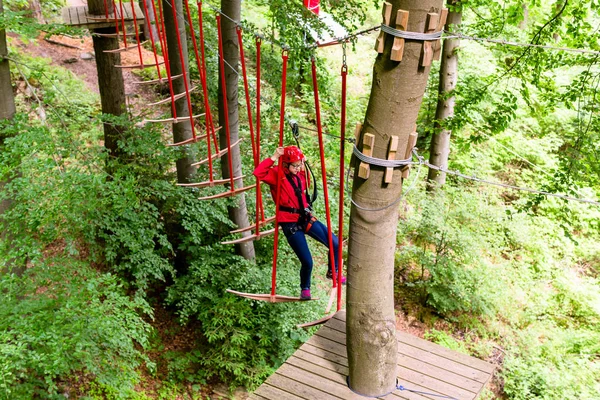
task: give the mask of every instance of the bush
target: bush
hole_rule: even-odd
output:
[[[56,258],[30,267],[21,278],[14,275],[4,275],[0,281],[0,389],[2,397],[14,399],[47,398],[63,398],[62,393],[70,390],[71,383],[65,382],[79,376],[83,385],[92,381],[118,398],[128,398],[139,378],[136,370],[146,359],[142,352],[147,343],[150,327],[139,314],[150,312],[145,303],[130,300],[125,294],[122,285],[115,276],[93,271],[88,265],[65,258]]]

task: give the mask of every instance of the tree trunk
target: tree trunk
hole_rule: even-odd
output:
[[[457,82],[458,58],[457,49],[460,44],[460,39],[448,39],[443,42],[443,46],[439,76],[438,100],[435,119],[435,130],[430,146],[430,155],[429,162],[434,165],[447,169],[449,156],[451,131],[445,127],[445,121],[454,115],[455,97],[453,93]],[[433,191],[436,187],[440,187],[444,185],[446,178],[446,173],[429,168],[428,177],[430,183],[427,187],[427,191]],[[446,30],[457,31],[456,27],[461,23],[462,14],[460,10],[456,12],[449,12],[446,26]],[[447,4],[452,5],[458,0],[449,0]]]
[[[36,19],[38,23],[42,24],[46,23],[44,18],[43,15],[41,5],[39,0],[30,0],[29,2],[29,6],[32,16],[32,17]]]
[[[352,205],[349,232],[348,280],[347,305],[347,345],[349,365],[349,383],[353,390],[366,396],[380,396],[395,389],[397,373],[397,347],[394,306],[394,260],[398,219],[398,207],[392,206],[379,211],[366,211]],[[420,67],[420,60],[424,42],[406,40],[402,62],[391,61],[390,56],[393,38],[386,34],[384,53],[377,57],[373,71],[372,90],[362,130],[360,144],[365,133],[375,135],[373,157],[385,159],[392,134],[399,137],[397,159],[403,159],[409,136],[413,132],[426,86],[430,67]],[[384,168],[371,166],[368,180],[361,179],[355,170],[352,198],[363,208],[376,209],[388,206],[401,195],[402,186],[401,171],[395,169],[391,183],[383,184]],[[408,31],[423,32],[427,13],[441,11],[443,0],[393,0],[392,5],[392,27],[398,9],[409,11]]]
[[[151,0],[139,0],[140,9],[144,11],[147,10],[148,14],[146,16],[144,12],[145,19],[144,28],[144,38],[150,40],[151,37],[153,38],[157,45],[159,44],[158,33],[156,25],[156,15],[154,14],[154,10],[152,6]],[[146,7],[144,9],[144,2]],[[152,36],[150,36],[151,32]]]
[[[239,135],[238,81],[237,67],[239,63],[239,51],[235,24],[227,18],[222,18],[222,32],[224,52],[225,70],[230,138],[231,143],[237,142]],[[249,222],[244,192],[237,197],[237,206],[228,207],[229,218],[240,228],[249,227]],[[242,175],[242,166],[240,150],[240,145],[231,148],[232,172],[229,170],[229,161],[227,156],[221,157],[221,165],[224,179],[230,177],[233,172],[234,177]],[[240,0],[221,0],[221,8],[223,13],[236,21],[240,20],[240,10],[241,4]],[[236,252],[247,259],[254,259],[255,253],[253,242],[247,242],[236,245]],[[219,120],[222,126],[225,120],[221,78],[219,80],[219,95],[218,99],[219,111]],[[220,147],[225,148],[227,144],[226,139],[226,129],[220,129],[219,134]],[[235,182],[236,187],[244,187],[241,179]],[[251,232],[243,232],[243,236],[250,236]],[[231,70],[228,65],[235,67],[236,71]]]
[[[182,74],[185,67],[186,82],[182,79],[177,79],[173,80],[173,89],[175,94],[184,93],[187,86],[191,90],[189,71],[189,65],[185,19],[184,19],[182,0],[163,0],[164,20],[167,37],[168,56],[171,74],[174,76]],[[197,168],[191,165],[195,161],[186,146],[182,150],[181,157],[176,161],[177,175],[179,183],[190,183],[196,172]],[[192,124],[188,121],[173,124],[173,139],[175,143],[183,141],[192,138]],[[186,96],[175,101],[175,106],[177,118],[185,117],[190,115],[190,111],[188,105]],[[176,27],[174,16],[177,15],[177,25]],[[172,3],[175,7],[175,13],[173,12]],[[181,50],[178,44],[181,43]]]
[[[12,88],[10,70],[9,61],[4,58],[8,56],[8,52],[5,29],[0,29],[0,119],[12,119],[16,111],[13,89]],[[3,1],[0,0],[0,15],[3,15]]]
[[[0,29],[0,119],[12,119],[16,111],[14,96],[11,80],[9,61],[4,58],[8,56],[8,52],[5,29]],[[15,260],[7,260],[5,267],[0,268],[1,272],[12,271],[18,275],[22,275],[25,269],[24,265],[15,264]],[[3,214],[12,207],[13,200],[9,198],[0,200],[0,219],[2,219]],[[0,241],[7,243],[12,242],[12,235],[4,228],[0,233]],[[0,194],[6,186],[11,180],[0,180]],[[0,132],[0,150],[2,152],[5,138]],[[0,0],[0,16],[3,16],[3,1]]]
[[[113,50],[119,48],[119,41],[115,38],[103,37],[92,35],[94,49],[98,75],[98,80],[101,103],[103,113],[118,116],[124,113],[126,109],[126,103],[123,77],[121,69],[114,66],[121,64],[121,58],[119,53],[105,53],[105,50]],[[104,146],[108,151],[110,158],[119,158],[123,155],[118,146],[118,141],[122,134],[125,128],[112,124],[104,123]],[[104,15],[105,12],[103,0],[88,0],[88,5],[90,14],[95,15]],[[115,28],[103,28],[94,30],[98,33],[115,33]],[[112,12],[112,5],[109,5],[109,12]]]

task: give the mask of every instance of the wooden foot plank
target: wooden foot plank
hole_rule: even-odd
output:
[[[259,240],[264,237],[272,234],[275,232],[275,228],[262,232],[259,232],[259,235],[253,234],[249,236],[238,239],[227,241],[221,242],[221,244],[236,244]]]
[[[199,200],[210,200],[220,198],[231,197],[242,193],[251,189],[255,187],[255,184],[253,184],[248,186],[240,188],[236,188],[236,189],[221,193],[209,196],[200,197]]]
[[[331,340],[317,335],[313,335],[307,342],[314,346],[333,353],[343,357],[347,357],[346,346]]]
[[[211,155],[210,159],[213,161],[218,158],[222,157],[223,155],[228,153],[229,149],[230,148],[226,148],[222,149],[217,153]],[[197,162],[190,165],[195,166],[196,166],[204,164],[208,162],[209,158],[207,158]],[[241,142],[242,138],[238,138],[234,143],[230,144],[230,146],[228,147],[232,148],[236,146]]]
[[[245,228],[244,228],[237,229],[229,232],[232,234],[237,233],[241,233],[247,231],[253,230],[257,227],[255,223],[250,226]],[[260,228],[271,222],[275,221],[275,216],[273,216],[259,222],[259,228]]]
[[[306,342],[300,348],[304,353],[308,353],[317,357],[323,358],[327,364],[332,363],[338,364],[341,367],[348,367],[348,362],[346,354],[343,356],[326,350],[320,347],[317,347],[310,343]]]

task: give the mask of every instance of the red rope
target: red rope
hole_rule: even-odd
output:
[[[204,72],[204,84],[203,88],[205,101],[205,108],[207,119],[207,143],[210,148],[210,136],[212,135],[213,142],[217,153],[219,152],[219,146],[216,138],[216,134],[212,117],[210,110],[208,92],[206,81],[206,77],[207,73],[205,52],[204,39],[203,19],[202,8],[202,1],[198,1],[197,4],[198,8],[199,30],[200,42],[200,46],[202,61],[202,69]],[[211,163],[211,182],[212,180],[212,161]],[[209,136],[208,127],[210,127],[210,134]]]
[[[157,70],[158,78],[162,80],[160,66],[158,60],[157,50],[151,24],[150,23],[150,17],[148,8],[145,0],[140,1],[142,2],[144,14],[146,21],[147,26],[148,24],[148,29],[151,42],[155,61]],[[156,19],[156,14],[154,11],[155,21]],[[152,2],[154,7],[153,0]]]
[[[169,87],[171,99],[171,105],[173,118],[177,118],[177,114],[175,105],[174,94],[174,90],[172,82],[172,76],[170,68],[170,62],[168,54],[168,49],[166,35],[166,31],[164,21],[164,16],[162,4],[161,0],[158,1],[159,7],[159,17],[160,23],[159,36],[161,40],[161,46],[167,74],[167,78],[169,83]],[[153,8],[156,16],[156,12],[154,2],[152,1]]]
[[[112,0],[113,7],[113,11],[115,24],[115,28],[117,36],[117,41],[120,30],[119,29],[119,20],[117,17],[117,9],[115,0]]]
[[[172,4],[171,7],[173,15],[174,22],[178,46],[178,53],[181,65],[183,77],[184,85],[186,93],[186,101],[187,101],[189,117],[192,131],[192,135],[195,140],[196,138],[195,128],[194,124],[191,101],[187,77],[186,67],[183,55],[183,49],[181,41],[177,12],[175,5],[176,4]]]
[[[221,85],[223,101],[223,107],[224,121],[228,153],[228,160],[230,184],[230,190],[235,191],[234,182],[234,176],[232,163],[231,150],[230,132],[228,110],[228,103],[224,60],[223,43],[222,37],[221,16],[217,13],[216,17],[218,34],[219,58],[221,81]]]
[[[343,251],[343,235],[344,213],[344,187],[345,139],[346,114],[347,76],[347,65],[344,63],[341,70],[342,85],[341,94],[341,105],[340,140],[340,175],[339,198],[338,232],[338,238],[339,242],[338,249],[338,282],[342,282]],[[339,285],[337,293],[337,311],[341,310],[342,300],[342,285]]]
[[[249,91],[244,52],[242,34],[242,30],[240,26],[236,26],[236,31],[238,39],[238,43],[240,54],[240,58],[243,80],[246,104],[249,126],[251,142],[255,169],[258,165],[258,161],[256,151],[253,122]]]
[[[125,26],[124,14],[123,7],[123,0],[119,0],[119,4],[121,15],[121,22],[123,34],[124,47],[127,47],[127,34]]]
[[[333,246],[330,211],[325,163],[324,154],[324,149],[320,109],[318,90],[317,76],[315,59],[313,57],[312,62],[312,76],[315,104],[316,120],[318,133],[322,180],[325,204],[327,222],[329,249],[329,258],[332,271],[332,283],[333,287],[337,287],[337,275],[335,269],[335,258]],[[340,265],[337,272],[341,269]]]
[[[262,41],[260,37],[256,37],[256,93],[256,143],[257,157],[260,162],[260,132],[261,124],[260,126],[261,118],[260,112],[261,98],[261,52],[261,45]],[[258,181],[257,186],[257,201],[260,205],[261,218],[265,222],[264,207],[262,200],[262,193],[260,189],[260,184]]]
[[[278,162],[278,174],[276,188],[276,200],[275,221],[274,244],[274,250],[272,268],[272,281],[271,296],[275,296],[276,290],[276,277],[278,241],[278,231],[279,233],[278,224],[278,215],[280,206],[281,188],[281,182],[283,178],[283,169],[279,160]],[[288,56],[285,50],[282,53],[282,59],[283,63],[282,70],[282,78],[281,101],[280,116],[279,139],[279,147],[283,147],[284,123],[284,119],[286,95],[287,65]]]
[[[143,58],[141,48],[140,40],[139,31],[135,9],[134,2],[133,0],[130,1],[131,4],[132,14],[134,22],[134,26],[135,32],[138,51],[139,54],[140,64],[143,65]]]
[[[103,0],[105,12],[105,18],[108,19],[108,7],[107,0]]]

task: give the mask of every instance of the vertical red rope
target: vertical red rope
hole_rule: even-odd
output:
[[[105,18],[108,19],[108,7],[107,0],[103,0],[105,12]]]
[[[335,270],[335,258],[333,246],[330,211],[325,163],[324,154],[324,149],[320,109],[317,78],[316,65],[314,57],[312,60],[312,76],[315,104],[316,120],[318,133],[322,180],[325,204],[327,222],[329,249],[329,258],[332,271],[333,288],[337,286],[337,274]]]
[[[117,39],[118,41],[119,31],[120,33],[119,24],[119,20],[117,14],[117,8],[115,0],[112,0],[113,7],[113,11],[115,24],[115,30],[117,35]]]
[[[150,17],[148,8],[145,0],[142,0],[144,15],[146,20],[146,24],[148,24],[148,29],[151,42],[153,51],[153,54],[155,61],[159,80],[162,80],[160,66],[158,60],[157,50],[155,41],[151,26],[150,25]],[[154,11],[155,20],[156,22],[156,14]],[[154,7],[153,0],[152,2]]]
[[[230,179],[230,190],[235,191],[234,182],[234,177],[231,153],[230,128],[229,124],[227,91],[226,82],[224,56],[222,35],[221,16],[217,13],[216,17],[218,37],[219,54],[219,58],[221,81],[221,85],[223,101],[223,107],[224,121],[228,154],[228,163]]]
[[[124,47],[127,47],[127,32],[125,27],[125,23],[123,5],[123,0],[119,0],[119,6],[121,15],[120,17],[123,34],[123,37]]]
[[[246,104],[249,126],[252,149],[254,161],[254,166],[257,167],[258,165],[258,161],[256,151],[255,139],[251,106],[250,102],[250,98],[247,75],[246,69],[244,49],[243,47],[242,30],[240,26],[236,26],[236,31],[238,39],[238,43],[240,54],[240,58],[243,80]]]
[[[133,19],[134,20],[135,38],[136,36],[137,47],[141,66],[142,64],[143,66],[143,58],[141,48],[139,32],[139,28],[137,22],[137,18],[135,10],[134,0],[130,0]]]
[[[183,55],[183,49],[181,41],[178,19],[177,11],[174,2],[171,6],[172,11],[173,15],[176,34],[178,46],[178,53],[181,65],[182,71],[187,104],[192,133],[193,138],[196,139],[195,126],[193,119],[193,115],[191,102],[191,98],[189,90],[185,61]]]
[[[208,90],[206,84],[206,79],[207,73],[205,52],[204,39],[203,19],[202,8],[202,1],[198,1],[197,4],[199,12],[198,11],[199,26],[200,46],[202,61],[202,68],[204,72],[204,78],[205,86],[203,86],[205,102],[205,106],[207,118],[207,123],[211,130],[209,136],[207,127],[207,143],[210,148],[210,136],[212,136],[213,142],[217,153],[219,152],[219,148],[216,137],[216,132],[214,128],[214,122],[213,122],[208,99]],[[211,170],[211,182],[212,180],[212,162],[210,161],[209,167]]]
[[[261,39],[256,36],[256,114],[256,157],[259,163],[260,161],[260,89],[261,85],[260,78],[260,72],[261,65],[260,61],[261,55]],[[255,235],[259,236],[260,221],[264,221],[264,210],[262,200],[262,193],[259,179],[256,179],[256,202],[257,206]]]
[[[175,105],[174,94],[174,90],[172,80],[172,76],[170,66],[170,62],[168,54],[168,50],[164,20],[164,16],[162,4],[162,0],[158,0],[159,8],[159,16],[160,23],[159,36],[161,40],[162,51],[166,69],[170,92],[171,100],[171,105],[173,118],[177,118],[177,114]],[[155,11],[154,1],[152,2]]]
[[[278,161],[278,174],[276,188],[276,200],[275,221],[274,244],[274,250],[272,268],[272,281],[271,296],[275,296],[276,290],[276,279],[277,257],[279,229],[278,222],[278,215],[280,206],[281,188],[281,182],[283,178],[283,168],[280,161]],[[287,65],[288,56],[285,50],[282,53],[282,59],[283,63],[282,70],[281,105],[280,112],[279,145],[279,147],[283,147],[284,123],[284,119],[286,95]]]
[[[343,245],[342,247],[343,239],[344,211],[344,184],[345,145],[346,113],[347,79],[347,65],[343,64],[341,71],[342,84],[341,93],[341,105],[340,140],[340,169],[339,204],[338,227],[338,238],[339,242],[338,249],[338,282],[342,282],[343,271]],[[342,285],[339,285],[337,293],[337,311],[341,310],[342,302]]]

